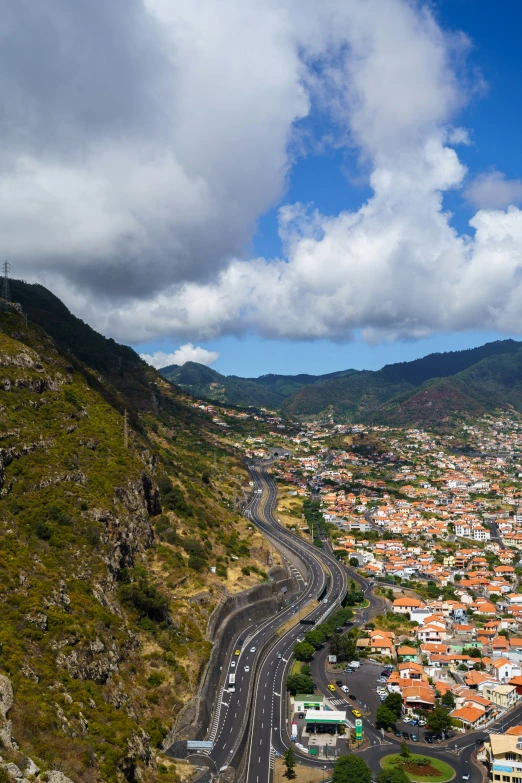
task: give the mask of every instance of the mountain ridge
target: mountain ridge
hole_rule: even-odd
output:
[[[522,351],[522,343],[511,339],[490,342],[478,347],[460,351],[438,352],[412,361],[389,364],[376,371],[349,369],[317,376],[304,373],[293,376],[271,373],[255,378],[222,375],[215,370],[193,362],[176,368],[161,368],[160,373],[192,394],[222,403],[273,408],[290,417],[359,421],[377,420],[383,423],[424,424],[432,427],[465,417],[467,409],[474,415],[509,404],[522,411],[522,398],[515,389],[522,372],[514,358]],[[488,363],[493,366],[495,357],[504,357],[496,363],[497,383],[493,382]],[[436,409],[439,413],[439,423],[435,414]],[[472,367],[478,368],[475,373],[471,372]]]

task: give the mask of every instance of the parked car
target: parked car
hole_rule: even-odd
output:
[[[343,684],[343,682],[339,680],[337,680],[336,683],[337,686],[341,688],[342,688]]]
[[[350,694],[349,697],[352,700],[356,700],[356,696],[354,694]]]
[[[407,716],[406,715],[403,719],[403,722],[407,724],[409,724],[411,720],[411,718]]]
[[[349,691],[349,690],[348,686],[342,684],[341,689],[344,693],[348,693]]]
[[[409,740],[409,736],[408,732],[403,732],[403,734],[402,735],[405,740]]]
[[[349,668],[345,668],[344,671],[344,673],[351,674],[353,671],[353,669]]]
[[[411,725],[414,726],[418,725],[419,722],[418,719],[414,718],[410,720]]]
[[[418,725],[422,727],[426,725],[426,721],[422,719],[419,719],[418,724]]]
[[[411,740],[414,742],[418,742],[418,738],[417,734],[413,734],[412,732],[411,736]]]
[[[299,714],[298,712],[298,717],[299,719],[303,719],[305,718],[305,714],[304,712],[300,712]]]
[[[395,736],[399,738],[403,737],[402,736],[402,735],[401,731],[397,730],[395,730]]]
[[[429,744],[433,744],[433,739],[431,735],[425,735],[425,741]]]

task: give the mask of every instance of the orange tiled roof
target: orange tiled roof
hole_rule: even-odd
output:
[[[449,715],[453,718],[459,719],[470,723],[474,723],[485,714],[485,710],[477,707],[464,707],[452,711]]]

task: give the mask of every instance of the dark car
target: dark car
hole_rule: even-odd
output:
[[[346,620],[345,623],[346,626],[352,626],[353,624],[353,622],[349,620]]]
[[[343,682],[339,680],[338,681],[337,679],[336,684],[338,687],[342,687],[343,686]]]
[[[354,694],[350,694],[349,697],[352,700],[356,700],[356,696]]]
[[[395,730],[395,736],[399,738],[403,737],[402,736],[402,735],[401,731],[397,730]]]
[[[298,717],[299,719],[303,719],[305,718],[305,714],[304,712],[300,712],[299,714],[298,712]]]
[[[341,626],[336,626],[335,630],[336,632],[340,632],[343,631],[343,627]]]
[[[405,740],[409,740],[409,733],[407,732],[403,732],[402,735],[404,739]]]
[[[382,670],[380,676],[383,677],[389,677],[389,671],[385,670]]]
[[[429,744],[433,744],[433,739],[431,735],[425,735],[425,741]]]
[[[411,736],[411,740],[414,742],[418,742],[418,738],[417,735],[412,733]]]

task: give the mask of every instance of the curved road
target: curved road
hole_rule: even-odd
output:
[[[371,606],[359,611],[355,624],[363,624],[384,609],[384,601],[369,591],[369,583],[353,570],[341,565],[326,549],[320,549],[291,533],[277,521],[277,488],[275,480],[267,473],[267,463],[249,466],[256,490],[246,513],[276,548],[290,550],[306,565],[307,572],[301,573],[293,566],[301,590],[291,606],[287,605],[277,614],[260,624],[253,624],[243,631],[239,657],[235,656],[233,648],[226,664],[227,676],[217,702],[209,738],[215,742],[210,756],[217,770],[236,761],[235,756],[248,727],[246,766],[241,776],[241,783],[270,783],[275,752],[283,753],[292,744],[288,735],[286,715],[285,683],[291,663],[292,650],[299,636],[306,632],[306,627],[298,623],[280,636],[276,632],[299,612],[301,616],[319,622],[341,605],[350,579],[356,581],[367,594]],[[457,736],[444,747],[410,742],[409,749],[445,760],[456,770],[456,779],[469,774],[471,783],[480,783],[483,775],[471,760],[477,738],[485,736],[483,731]],[[362,721],[368,746],[359,752],[376,774],[379,770],[381,757],[398,751],[401,740],[377,730],[372,720],[365,716]],[[325,671],[326,649],[317,652],[313,662],[313,677],[319,688],[326,696],[330,695],[327,686],[331,679]],[[325,769],[325,760],[317,760],[297,752],[300,763]],[[308,613],[304,611],[310,602],[326,591],[324,602]],[[228,675],[231,671],[236,674],[235,693],[229,693],[227,689]],[[522,707],[509,715],[509,723],[514,722],[522,712]],[[356,676],[363,677],[372,667],[366,663]],[[349,713],[354,704],[347,700],[346,708]],[[264,646],[264,652],[260,655],[259,646]]]
[[[217,770],[233,762],[247,726],[249,715],[248,705],[252,698],[252,712],[248,742],[248,761],[245,780],[257,783],[270,780],[273,751],[273,727],[279,727],[279,722],[274,719],[280,708],[280,694],[284,692],[284,670],[296,640],[303,632],[303,626],[298,623],[279,638],[276,631],[299,613],[311,619],[319,619],[339,606],[346,591],[346,573],[334,558],[295,536],[278,523],[276,516],[277,486],[262,464],[250,468],[256,491],[246,513],[261,531],[271,540],[276,548],[291,550],[307,568],[304,574],[293,568],[301,589],[292,605],[286,605],[279,613],[260,624],[252,624],[241,633],[242,645],[236,644],[225,664],[226,676],[216,702],[213,719],[207,738],[215,742],[210,756]],[[308,604],[324,592],[326,587],[325,602],[307,614],[305,610]],[[228,692],[229,673],[235,673],[235,692]],[[271,648],[259,658],[259,647],[271,643]]]

